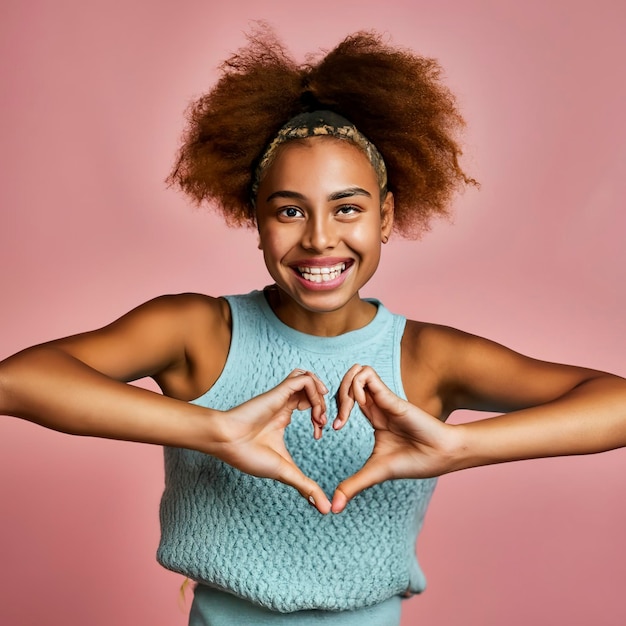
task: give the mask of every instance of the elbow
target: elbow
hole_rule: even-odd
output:
[[[2,365],[0,362],[0,415],[8,415],[8,389],[4,374],[2,370]]]
[[[17,398],[19,395],[20,379],[23,379],[22,387],[24,386],[26,379],[24,371],[29,368],[24,367],[23,356],[24,352],[20,352],[0,362],[0,415],[19,416],[19,408]]]
[[[13,369],[11,361],[12,357],[1,362],[0,363],[0,415],[15,415],[15,409],[13,400],[14,396]]]
[[[7,358],[0,362],[0,414],[30,419],[29,412],[30,398],[37,395],[35,390],[43,383],[41,373],[42,369],[56,373],[59,369],[59,362],[54,356],[50,362],[49,350],[38,345],[21,351]]]

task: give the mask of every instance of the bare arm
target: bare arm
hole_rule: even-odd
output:
[[[362,469],[340,485],[333,499],[333,510],[337,512],[345,507],[349,499],[365,488],[389,478],[428,477],[476,466],[532,458],[600,452],[626,445],[626,381],[616,376],[592,370],[543,362],[528,358],[489,341],[449,329],[431,328],[421,338],[415,362],[429,382],[430,394],[421,392],[431,406],[440,407],[443,417],[458,408],[506,412],[499,416],[460,425],[447,424],[394,394],[386,387],[371,368],[356,366],[348,372],[340,389],[340,428],[344,423],[355,400],[375,428],[375,446],[371,457]]]
[[[29,348],[0,363],[0,413],[20,417],[61,432],[189,448],[213,455],[248,473],[281,481],[294,487],[324,514],[330,509],[330,503],[321,488],[298,469],[284,446],[284,431],[295,408],[310,409],[316,435],[320,433],[325,420],[324,386],[313,374],[296,371],[275,388],[227,412],[198,407],[185,401],[201,395],[215,381],[226,357],[229,339],[228,323],[221,302],[199,296],[186,296],[159,298],[140,307],[103,329]],[[153,376],[171,397],[151,392],[125,383],[144,376]],[[196,352],[209,356],[203,360],[194,357]]]
[[[210,425],[214,422],[211,410],[205,409],[115,380],[94,369],[56,345],[52,344],[28,349],[3,362],[0,368],[0,396],[2,413],[26,419],[52,429],[67,433],[184,447],[192,447],[207,437],[211,440]]]
[[[200,315],[200,305],[191,296],[161,298],[144,304],[105,328],[29,348],[0,363],[0,413],[30,420],[47,427],[67,433],[190,447],[198,440],[199,430],[210,428],[214,421],[211,411],[129,385],[124,382],[147,376],[175,379],[174,372],[183,372],[186,366],[186,347]],[[212,306],[218,316],[217,306],[209,303],[204,306],[204,315],[210,319]]]
[[[445,387],[449,390],[447,402],[454,408],[464,408],[502,412],[506,414],[458,426],[460,441],[453,469],[529,458],[594,453],[626,446],[626,380],[614,375],[594,370],[539,361],[519,354],[492,342],[454,331],[449,338],[449,349],[456,351],[458,357],[448,364]]]

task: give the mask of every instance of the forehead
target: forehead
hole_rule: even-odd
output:
[[[325,183],[348,181],[378,188],[378,180],[375,170],[364,152],[351,141],[324,136],[287,141],[279,147],[275,157],[261,183],[261,188],[275,185],[296,184],[301,185]]]

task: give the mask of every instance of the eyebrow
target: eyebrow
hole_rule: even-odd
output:
[[[331,193],[327,198],[328,201],[334,201],[355,196],[364,196],[370,198],[372,197],[368,191],[359,187],[351,187],[349,188]],[[276,198],[281,198],[294,199],[303,201],[307,200],[305,196],[299,192],[286,190],[280,190],[271,194],[267,197],[266,202]]]

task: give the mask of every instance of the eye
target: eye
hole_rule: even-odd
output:
[[[278,216],[281,217],[288,218],[292,219],[297,217],[302,216],[302,211],[295,207],[286,207],[278,210]]]
[[[338,208],[336,212],[338,215],[345,216],[353,215],[361,212],[361,209],[359,207],[352,205],[343,205]]]

